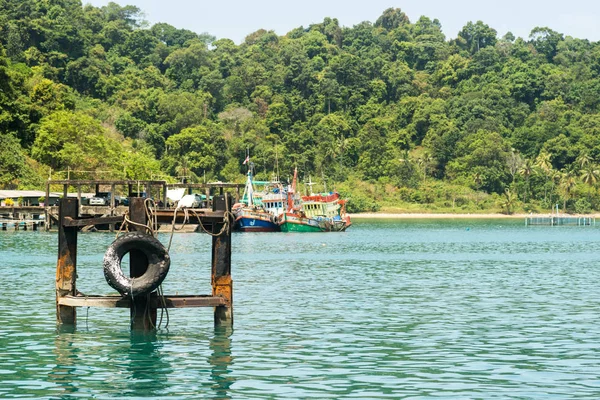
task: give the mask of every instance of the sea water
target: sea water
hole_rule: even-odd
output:
[[[589,399],[600,398],[600,229],[593,227],[526,227],[521,220],[418,220],[404,221],[359,220],[345,233],[234,233],[231,269],[234,281],[234,329],[214,329],[212,308],[170,309],[155,334],[131,334],[127,309],[77,308],[77,329],[57,329],[55,307],[56,232],[0,232],[0,296],[0,398],[68,399],[73,398],[202,398],[225,399],[272,398],[358,398]],[[210,237],[204,234],[175,234],[171,251],[172,267],[163,285],[166,294],[210,294]],[[103,278],[102,257],[115,234],[89,233],[79,235],[77,289],[86,294],[115,294]],[[160,235],[165,244],[170,236]]]

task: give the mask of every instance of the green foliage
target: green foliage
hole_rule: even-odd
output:
[[[260,28],[240,44],[160,23],[148,27],[139,8],[111,3],[100,8],[74,1],[0,0],[0,144],[4,150],[0,156],[0,186],[35,187],[48,169],[61,170],[109,171],[112,176],[140,179],[163,175],[235,180],[243,178],[242,160],[249,149],[258,174],[268,180],[277,167],[285,177],[297,166],[301,175],[318,177],[346,188],[351,211],[393,208],[394,202],[435,210],[477,212],[483,209],[511,211],[540,209],[562,201],[564,207],[583,210],[599,208],[597,166],[600,161],[600,48],[597,43],[565,36],[547,27],[535,27],[527,39],[508,34],[498,39],[496,30],[480,21],[466,23],[456,38],[445,40],[440,21],[423,16],[413,24],[401,9],[387,8],[374,23],[364,22],[352,27],[341,27],[334,17],[281,36]],[[584,153],[590,160],[582,165]]]
[[[19,179],[25,175],[26,169],[25,157],[18,141],[14,136],[9,134],[5,135],[0,135],[0,147],[2,150],[0,153],[0,187],[7,188],[15,186]]]

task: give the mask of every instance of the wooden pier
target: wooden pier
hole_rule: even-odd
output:
[[[595,217],[571,216],[560,216],[555,215],[551,216],[544,217],[538,216],[527,216],[525,222],[526,226],[591,226],[595,226],[596,222]]]
[[[120,223],[127,223],[124,216],[109,216],[93,218],[79,218],[79,202],[77,198],[62,198],[59,203],[58,228],[59,232],[58,249],[58,258],[56,270],[56,296],[57,324],[62,325],[76,325],[76,307],[130,308],[131,322],[131,329],[148,331],[156,328],[157,308],[214,307],[214,322],[216,326],[233,326],[233,292],[231,274],[231,231],[233,221],[230,213],[232,200],[229,194],[214,197],[212,210],[199,209],[187,215],[180,209],[175,216],[175,210],[152,210],[150,217],[157,222],[170,223],[174,220],[182,223],[184,218],[195,219],[193,222],[201,224],[212,236],[212,250],[211,275],[212,293],[208,295],[159,295],[157,291],[133,298],[119,295],[110,296],[92,295],[84,295],[77,291],[76,283],[77,275],[77,255],[86,250],[77,247],[78,230],[83,226]],[[132,197],[128,210],[129,230],[144,231],[147,223],[148,211],[143,198]],[[148,259],[136,249],[129,251],[131,277],[140,277],[148,267]]]
[[[206,195],[207,202],[206,207],[211,209],[213,196],[224,195],[225,190],[234,191],[234,203],[240,198],[240,194],[245,184],[215,182],[199,184],[189,183],[176,183],[172,184],[161,180],[142,180],[138,181],[130,180],[47,180],[46,185],[46,200],[50,195],[52,186],[62,186],[62,198],[69,198],[69,188],[76,188],[78,204],[78,217],[82,218],[111,217],[124,215],[128,210],[128,206],[118,205],[115,201],[118,189],[129,198],[134,198],[144,192],[145,197],[154,199],[158,209],[163,210],[174,210],[169,205],[167,197],[167,189],[184,188],[189,193],[197,189]],[[94,188],[96,194],[100,193],[100,187],[108,188],[105,192],[110,194],[110,201],[108,205],[102,206],[82,205],[82,191],[85,187]],[[50,230],[53,224],[57,225],[59,218],[59,207],[47,204],[43,207],[34,207],[36,212],[40,212],[45,215],[45,229]],[[115,228],[115,222],[107,225],[112,232]],[[73,193],[70,194],[74,198]]]
[[[44,221],[40,220],[0,220],[0,230],[4,231],[11,230],[16,230],[14,231],[23,230],[25,231],[30,230],[37,231],[39,227],[43,226]]]

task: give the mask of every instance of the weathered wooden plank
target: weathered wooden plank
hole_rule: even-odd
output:
[[[62,222],[67,218],[76,218],[78,211],[78,204],[77,199],[69,198],[62,198],[59,204],[59,221],[60,219],[58,238],[58,258],[56,270],[56,294],[57,322],[60,324],[76,324],[76,313],[75,308],[58,304],[61,297],[69,295],[74,295],[76,292],[76,283],[77,235],[77,227],[65,227]]]
[[[139,296],[134,299],[130,309],[131,321],[131,328],[134,330],[140,330],[147,331],[152,330],[156,326],[157,316],[156,307],[151,304],[152,300],[156,295],[155,291],[148,296]],[[130,277],[140,277],[145,273],[148,267],[148,259],[142,252],[136,249],[132,249],[129,253],[130,259]],[[143,225],[147,225],[147,217],[144,198],[134,197],[130,199],[129,212],[129,217],[132,222]],[[146,229],[142,226],[130,224],[130,230],[134,230],[146,233]]]
[[[122,223],[125,217],[122,216],[114,216],[110,217],[105,217],[87,218],[79,219],[75,218],[65,217],[63,221],[63,226],[68,227],[79,227],[93,225],[102,225],[107,224]]]
[[[161,180],[147,180],[143,181],[127,180],[51,180],[46,182],[49,185],[73,185],[77,184],[84,185],[113,185],[111,184],[120,185],[133,185],[142,184],[161,185],[167,181]]]
[[[214,183],[200,183],[196,184],[188,183],[182,183],[168,184],[168,188],[195,188],[193,189],[211,188],[215,187],[222,188],[239,188],[237,187],[244,188],[246,183],[230,183],[216,182]]]
[[[226,305],[227,301],[223,297],[206,295],[165,295],[163,304],[163,299],[157,296],[151,300],[151,307],[159,308],[163,307],[170,308],[189,308],[214,307]],[[59,298],[59,304],[72,307],[88,307],[111,308],[130,308],[132,299],[114,295],[116,296],[67,296]]]
[[[231,277],[231,235],[233,220],[230,218],[227,229],[220,236],[213,236],[212,245],[212,270],[211,274],[212,294],[216,297],[222,297],[225,301],[224,305],[215,307],[214,314],[214,322],[216,326],[233,326],[233,283]],[[213,210],[218,211],[231,211],[231,197],[229,194],[213,197]],[[225,225],[225,221],[221,219],[221,222],[213,224],[212,231],[214,235],[219,234]]]

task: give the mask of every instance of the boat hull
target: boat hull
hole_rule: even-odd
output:
[[[301,222],[299,221],[287,221],[280,224],[280,228],[282,232],[321,232],[323,231],[318,225],[316,226],[308,224],[306,221]]]
[[[282,232],[327,232],[338,231],[336,232],[344,231],[350,225],[349,221],[339,220],[333,220],[329,218],[312,218],[304,217],[291,213],[287,213],[280,219],[280,228]]]
[[[279,225],[267,219],[259,218],[248,216],[241,216],[236,219],[235,229],[241,232],[276,232],[280,231]]]

